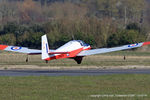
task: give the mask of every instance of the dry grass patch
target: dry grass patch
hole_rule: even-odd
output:
[[[83,60],[82,64],[78,65],[74,60],[70,59],[62,59],[49,61],[48,65],[47,63],[46,65],[45,61],[41,60],[41,56],[39,55],[28,55],[29,61],[30,62],[26,63],[26,59],[27,55],[18,53],[7,53],[5,52],[0,54],[0,65],[28,65],[45,66],[69,66],[67,67],[74,66],[99,66],[118,66],[133,65],[137,65],[150,66],[150,56],[149,52],[132,52],[134,51],[126,52],[122,51],[117,53],[117,52],[105,54],[99,55],[94,55],[86,57],[83,58]],[[126,60],[124,60],[124,54],[126,54]]]

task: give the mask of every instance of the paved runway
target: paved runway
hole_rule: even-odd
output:
[[[106,70],[0,70],[0,76],[76,76],[91,75],[103,75],[118,74],[150,74],[150,69],[125,69],[127,70],[123,69],[110,69]]]

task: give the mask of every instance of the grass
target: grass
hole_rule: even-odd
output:
[[[149,75],[148,75],[126,74],[128,75],[113,75],[93,76],[76,76],[72,77],[70,76],[50,77],[43,76],[37,77],[29,76],[31,77],[0,77],[0,100],[94,100],[142,100],[149,100],[150,96],[150,90],[149,92],[150,86],[149,87],[150,81],[150,75]],[[123,95],[134,94],[138,95],[141,94],[145,94],[148,96],[144,97],[102,97],[98,98],[94,97],[90,97],[90,95],[104,95],[105,94],[111,95],[112,94],[116,95],[118,94]]]
[[[32,76],[24,77],[0,77],[0,100],[94,100],[130,100],[149,100],[150,96],[150,90],[149,92],[150,86],[150,75],[133,74],[119,75],[121,74],[117,75],[113,75],[93,76],[58,76],[52,77],[42,76],[36,77]],[[120,52],[116,52],[105,54],[97,55],[86,57],[84,59],[82,64],[81,65],[77,65],[72,59],[63,59],[50,61],[48,64],[41,60],[40,55],[33,56],[29,56],[29,61],[27,64],[25,61],[27,56],[23,54],[4,52],[0,54],[0,66],[7,65],[27,65],[50,66],[69,66],[67,67],[74,66],[109,66],[132,65],[150,65],[150,52],[144,52],[122,51]],[[141,94],[145,94],[148,96],[144,97],[109,97],[102,97],[98,98],[94,97],[90,97],[90,95],[113,95],[121,94],[119,95],[137,94],[135,95]],[[126,55],[127,60],[123,60],[124,55]]]
[[[23,54],[13,53],[8,52],[4,52],[0,54],[0,65],[30,65],[47,66],[69,66],[67,67],[74,66],[112,66],[135,65],[142,65],[149,66],[150,64],[150,52],[146,52],[130,51],[118,51],[120,52],[105,53],[107,54],[96,55],[90,56],[83,58],[83,60],[82,64],[78,65],[74,60],[70,59],[62,59],[49,61],[49,62],[47,65],[44,60],[43,62],[41,59],[41,56],[39,55],[29,55],[29,62],[27,63],[25,62],[26,60],[27,55]],[[123,59],[125,54],[126,58],[126,60]]]

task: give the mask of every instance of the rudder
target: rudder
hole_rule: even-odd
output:
[[[42,38],[41,41],[42,39],[41,43],[42,49],[42,57],[40,57],[44,60],[47,60],[45,59],[49,58],[49,52],[50,54],[49,47],[47,39],[47,37],[48,36],[44,35],[40,38]]]

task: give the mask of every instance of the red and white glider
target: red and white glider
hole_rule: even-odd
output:
[[[150,42],[145,42],[132,44],[120,46],[121,47],[108,48],[92,49],[91,48],[89,44],[87,44],[84,42],[80,40],[74,40],[70,41],[62,46],[55,50],[50,50],[49,47],[47,39],[47,37],[48,36],[44,35],[40,38],[42,38],[42,43],[41,41],[42,48],[41,46],[42,50],[30,49],[29,49],[25,47],[12,46],[4,45],[0,45],[0,50],[3,50],[17,52],[24,53],[30,55],[42,54],[41,55],[42,60],[49,61],[49,60],[65,58],[73,58],[79,65],[81,62],[83,57],[85,56],[99,54],[111,52],[116,51],[125,50],[134,48],[141,47],[145,45],[149,45],[150,43]]]

